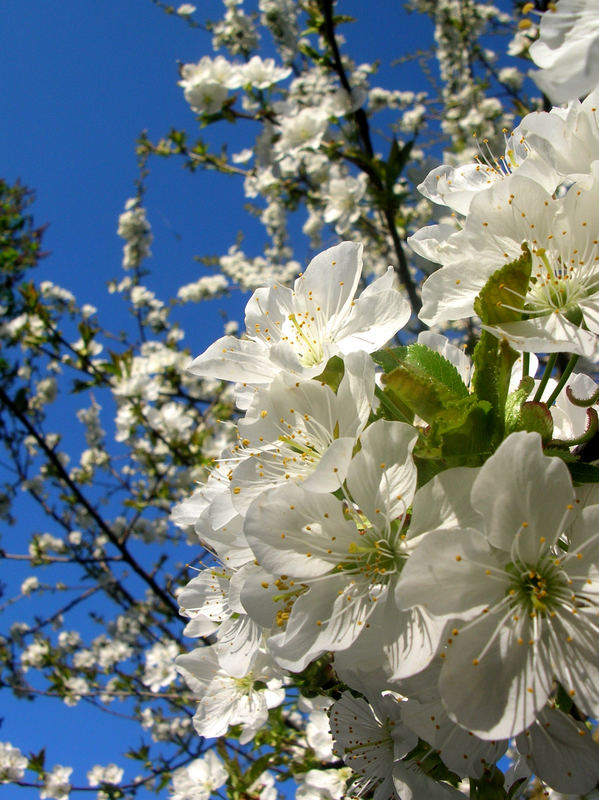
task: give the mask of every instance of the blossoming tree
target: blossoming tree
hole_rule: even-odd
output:
[[[431,79],[431,93],[379,86],[373,65],[356,65],[344,48],[343,0],[261,0],[254,9],[226,0],[224,20],[200,23],[190,3],[174,8],[154,0],[166,12],[211,32],[216,53],[181,66],[179,85],[203,135],[174,130],[156,143],[143,134],[138,143],[140,182],[119,221],[125,277],[110,287],[130,308],[137,332],[124,339],[102,324],[97,309],[29,273],[43,254],[24,188],[0,183],[1,296],[0,420],[7,464],[1,513],[13,522],[23,487],[56,531],[32,536],[27,552],[1,552],[4,561],[26,561],[32,568],[17,597],[50,598],[33,619],[17,621],[0,640],[4,687],[26,699],[48,694],[71,706],[85,701],[110,711],[117,703],[139,721],[146,737],[126,754],[141,773],[131,778],[117,763],[90,766],[87,786],[70,785],[71,767],[46,765],[43,752],[24,755],[22,743],[0,742],[0,782],[38,788],[43,799],[90,789],[103,799],[167,792],[176,800],[297,796],[298,800],[468,798],[589,797],[599,783],[599,749],[593,728],[599,713],[599,470],[596,365],[599,354],[599,76],[596,72],[597,0],[517,3],[515,9],[472,0],[410,0],[410,11],[433,19],[435,51],[417,55]],[[152,235],[142,200],[154,157],[180,157],[190,170],[213,169],[239,179],[269,239],[262,255],[250,256],[236,243],[210,262],[217,272],[179,288],[175,304],[162,302],[144,283]],[[201,354],[183,351],[176,307],[223,295],[233,285],[250,292],[242,336],[233,323]],[[86,447],[52,413],[51,402],[68,390]],[[231,155],[217,144],[217,132],[234,122],[248,131],[247,147]],[[293,256],[302,233],[316,254],[306,266]],[[89,606],[94,627],[79,631],[69,620]],[[545,96],[525,81],[526,57],[541,68],[531,76]],[[303,211],[303,230],[290,232],[291,212]],[[114,431],[106,433],[102,407],[112,408]]]

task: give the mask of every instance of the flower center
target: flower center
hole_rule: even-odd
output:
[[[570,599],[570,595],[565,578],[559,567],[550,558],[546,557],[538,565],[530,566],[520,563],[509,563],[506,568],[513,578],[507,593],[513,597],[512,607],[517,607],[532,615],[540,614],[541,616],[550,615],[554,609]]]
[[[360,561],[360,570],[371,578],[373,575],[381,577],[401,571],[406,556],[394,541],[382,538],[377,538],[377,534],[374,532],[366,537],[363,545],[353,543],[349,551],[357,556],[356,561]]]
[[[252,671],[249,674],[243,677],[233,679],[234,686],[240,694],[249,694],[254,688],[255,681]]]
[[[309,316],[309,311],[304,313],[290,314],[288,318],[291,323],[296,334],[293,344],[297,347],[299,358],[304,365],[309,367],[319,363],[323,360],[324,355],[321,341],[314,337],[313,324],[315,320]]]
[[[356,518],[359,533],[362,538],[358,541],[351,542],[348,549],[349,557],[337,566],[337,570],[360,574],[371,584],[386,585],[393,576],[397,576],[401,571],[408,555],[403,541],[405,537],[400,531],[402,527],[396,521],[383,532],[371,527],[367,520],[363,520],[361,525]]]

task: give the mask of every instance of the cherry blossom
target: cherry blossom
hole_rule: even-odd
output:
[[[220,339],[194,360],[189,368],[195,375],[258,385],[268,383],[281,371],[308,378],[319,374],[330,357],[337,354],[347,354],[358,350],[370,352],[385,344],[410,318],[409,304],[395,289],[392,269],[369,285],[357,300],[353,300],[362,273],[362,245],[346,242],[315,256],[301,277],[297,279],[293,290],[277,285],[255,291],[246,308],[246,338],[240,340],[230,336]]]
[[[542,91],[555,103],[560,103],[586,95],[599,84],[599,67],[597,63],[597,55],[599,44],[599,21],[595,0],[562,0],[551,8],[541,17],[540,35],[537,41],[532,44],[529,51],[533,62],[542,69],[531,72],[531,76]]]
[[[422,604],[432,613],[446,619],[459,618],[446,642],[438,688],[451,718],[484,739],[507,738],[528,729],[548,699],[556,677],[587,713],[595,714],[599,708],[596,662],[593,643],[596,633],[595,597],[599,586],[596,565],[596,524],[599,506],[580,507],[563,461],[542,455],[538,433],[513,433],[483,466],[472,487],[472,506],[482,515],[477,527],[448,528],[426,535],[405,566],[398,592],[401,605]],[[423,569],[431,578],[423,593]],[[481,687],[494,685],[492,695]]]

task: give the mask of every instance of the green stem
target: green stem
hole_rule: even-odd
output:
[[[530,364],[530,353],[526,352],[522,352],[522,378],[529,376]]]
[[[556,387],[547,401],[547,406],[550,407],[555,401],[567,382],[580,356],[574,353],[570,358],[560,378]]]
[[[536,392],[534,399],[535,402],[540,402],[542,395],[550,377],[557,359],[558,353],[551,353],[548,358],[544,373]]]

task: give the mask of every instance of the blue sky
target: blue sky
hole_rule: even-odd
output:
[[[0,79],[3,90],[0,142],[3,176],[12,181],[18,178],[37,192],[34,214],[38,224],[49,223],[43,246],[52,253],[39,267],[37,280],[52,280],[72,291],[80,302],[97,305],[101,318],[109,316],[114,330],[128,325],[123,306],[105,290],[108,279],[121,276],[122,241],[116,235],[117,220],[127,198],[133,195],[137,171],[134,149],[136,136],[145,128],[154,140],[174,126],[194,130],[194,117],[177,86],[177,62],[195,61],[212,50],[209,33],[190,29],[181,19],[166,16],[148,0],[120,0],[100,3],[96,0],[2,0],[0,16],[4,42],[0,51]],[[154,235],[148,283],[163,300],[175,294],[178,287],[208,273],[192,256],[225,253],[241,229],[249,233],[244,244],[252,255],[260,254],[262,244],[243,209],[244,199],[240,182],[211,173],[188,174],[177,161],[152,161],[146,203]],[[90,711],[82,704],[74,710],[45,699],[30,705],[3,694],[1,738],[29,752],[46,745],[48,764],[61,763],[74,766],[73,782],[85,784],[85,771],[96,763],[123,762],[121,751],[139,740],[137,724]],[[411,65],[390,69],[387,65],[407,51],[430,44],[430,24],[413,16],[407,19],[400,0],[378,0],[372,3],[342,0],[337,10],[361,18],[361,23],[347,27],[348,50],[358,62],[381,59],[380,85],[404,90],[426,87]],[[219,300],[186,314],[186,344],[196,355],[222,333],[221,309],[240,322],[245,299],[237,293],[229,303]],[[199,20],[205,15],[218,19],[222,6],[218,0],[196,0]],[[31,525],[41,525],[35,513],[23,505],[24,517],[19,526],[22,544]],[[29,571],[23,566],[10,572],[16,586]],[[239,140],[238,150],[250,144],[241,131],[227,130]],[[310,257],[305,241],[296,252],[299,260]],[[129,766],[126,777],[136,774]]]
[[[19,178],[37,192],[36,220],[50,223],[44,241],[52,255],[38,271],[39,279],[49,278],[74,292],[78,299],[119,314],[119,306],[108,298],[104,289],[109,278],[122,275],[120,268],[122,242],[116,235],[117,219],[136,179],[135,139],[144,128],[155,141],[171,127],[194,129],[194,117],[177,86],[177,62],[197,61],[205,53],[212,54],[210,35],[201,29],[191,29],[179,18],[166,16],[148,0],[124,0],[103,4],[88,0],[32,0],[25,15],[20,0],[3,0],[0,18],[5,35],[0,60],[0,75],[4,94],[0,146],[4,157],[3,174],[10,179]],[[210,173],[190,175],[178,162],[153,160],[148,185],[147,204],[154,235],[151,287],[167,297],[179,286],[207,273],[193,260],[193,255],[224,253],[248,222],[239,180]],[[392,83],[386,65],[424,36],[429,24],[415,15],[410,18],[414,31],[407,27],[399,0],[378,0],[378,12],[364,20],[359,0],[345,0],[340,10],[361,18],[361,25],[347,26],[348,48],[358,61],[381,59],[383,83],[401,89],[414,88],[414,70],[410,67],[394,68]],[[185,340],[194,351],[204,348],[216,335],[204,325]],[[199,0],[197,18],[204,12],[217,20],[222,6],[218,0]],[[240,149],[252,141],[229,125],[225,137],[239,137]],[[311,256],[305,244],[297,258]],[[381,16],[384,12],[386,38],[382,38]],[[240,302],[232,304],[240,317]],[[216,312],[211,324],[221,324]]]

